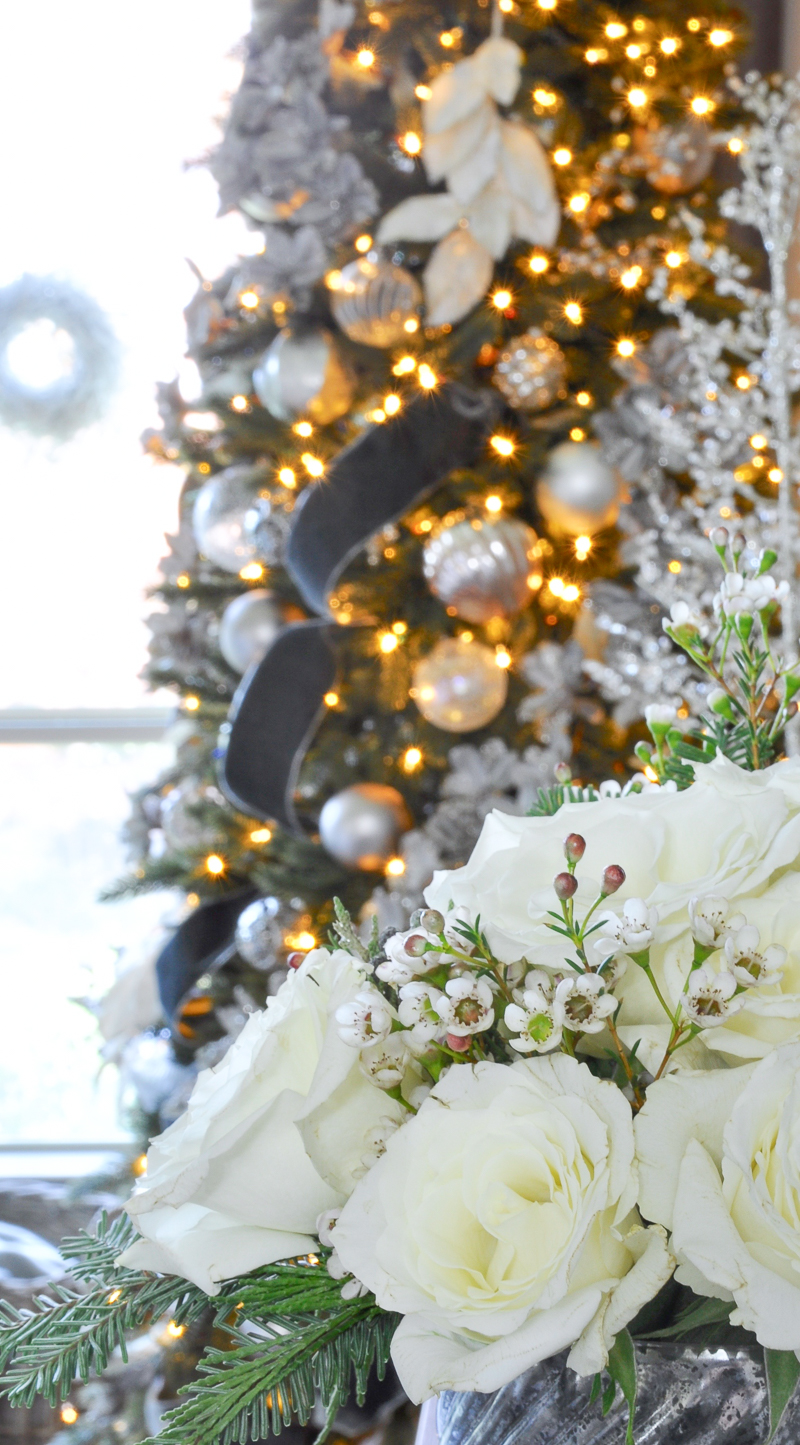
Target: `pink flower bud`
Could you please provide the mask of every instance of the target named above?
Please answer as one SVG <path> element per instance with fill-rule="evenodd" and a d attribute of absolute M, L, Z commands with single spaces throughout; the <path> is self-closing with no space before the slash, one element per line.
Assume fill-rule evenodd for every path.
<path fill-rule="evenodd" d="M 565 838 L 563 846 L 565 856 L 568 862 L 575 863 L 579 861 L 583 857 L 586 847 L 586 841 L 580 834 L 572 833 Z"/>
<path fill-rule="evenodd" d="M 469 1050 L 472 1040 L 470 1036 L 460 1036 L 449 1033 L 446 1034 L 446 1044 L 453 1052 L 465 1052 Z"/>
<path fill-rule="evenodd" d="M 555 877 L 553 881 L 553 885 L 557 896 L 561 901 L 565 901 L 571 898 L 577 890 L 578 884 L 574 876 L 566 872 L 562 872 Z"/>
<path fill-rule="evenodd" d="M 404 946 L 404 951 L 412 957 L 419 957 L 423 956 L 427 948 L 427 941 L 423 934 L 412 934 L 406 940 Z"/>
<path fill-rule="evenodd" d="M 296 951 L 289 954 L 286 961 L 289 968 L 296 969 L 300 967 L 307 955 L 304 952 Z"/>
<path fill-rule="evenodd" d="M 726 528 L 720 526 L 711 529 L 709 533 L 709 539 L 712 545 L 716 548 L 724 548 L 728 540 L 728 532 Z"/>
<path fill-rule="evenodd" d="M 440 934 L 444 928 L 445 920 L 443 915 L 437 910 L 432 909 L 423 911 L 420 918 L 420 926 L 430 933 Z"/>
<path fill-rule="evenodd" d="M 568 763 L 561 762 L 555 766 L 554 771 L 555 778 L 557 783 L 564 785 L 570 782 L 572 777 L 572 771 Z"/>
<path fill-rule="evenodd" d="M 626 879 L 626 875 L 624 869 L 619 865 L 614 864 L 606 867 L 603 874 L 602 883 L 602 890 L 605 895 L 609 895 L 618 891 L 624 883 Z"/>

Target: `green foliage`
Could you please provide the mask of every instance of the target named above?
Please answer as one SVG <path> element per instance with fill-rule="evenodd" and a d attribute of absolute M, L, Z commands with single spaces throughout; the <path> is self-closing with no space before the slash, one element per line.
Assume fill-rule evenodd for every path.
<path fill-rule="evenodd" d="M 628 1330 L 624 1329 L 618 1334 L 610 1351 L 607 1368 L 613 1385 L 619 1387 L 628 1405 L 629 1413 L 626 1434 L 626 1445 L 634 1445 L 633 1425 L 637 1393 L 637 1374 L 635 1352 L 632 1338 Z"/>
<path fill-rule="evenodd" d="M 691 1301 L 678 1315 L 671 1325 L 645 1333 L 642 1337 L 646 1339 L 659 1340 L 677 1339 L 699 1329 L 720 1324 L 727 1324 L 733 1307 L 732 1302 L 713 1298 L 700 1299 L 693 1297 Z"/>
<path fill-rule="evenodd" d="M 793 1394 L 800 1377 L 800 1363 L 793 1351 L 778 1351 L 765 1348 L 764 1353 L 770 1412 L 770 1431 L 766 1445 L 774 1438 L 786 1408 Z"/>

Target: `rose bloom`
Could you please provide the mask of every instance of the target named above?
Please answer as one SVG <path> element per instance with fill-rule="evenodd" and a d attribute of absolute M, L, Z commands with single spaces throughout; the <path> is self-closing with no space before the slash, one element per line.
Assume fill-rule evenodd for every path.
<path fill-rule="evenodd" d="M 364 985 L 364 974 L 350 954 L 316 949 L 291 974 L 264 1011 L 253 1015 L 218 1067 L 200 1074 L 185 1114 L 150 1145 L 147 1170 L 126 1208 L 142 1236 L 119 1259 L 126 1266 L 180 1275 L 212 1295 L 219 1291 L 219 1282 L 279 1259 L 299 1255 L 316 1248 L 315 1225 L 320 1212 L 342 1203 L 363 1171 L 362 1157 L 376 1128 L 402 1121 L 408 1111 L 365 1078 L 357 1051 L 341 1039 L 335 1017 L 337 1008 L 353 1000 Z"/>
<path fill-rule="evenodd" d="M 634 1206 L 637 1190 L 630 1105 L 614 1084 L 595 1079 L 588 1067 L 563 1054 L 506 1065 L 487 1062 L 452 1067 L 408 1124 L 389 1138 L 385 1154 L 359 1183 L 337 1221 L 332 1235 L 341 1264 L 374 1292 L 381 1307 L 404 1314 L 392 1343 L 392 1357 L 406 1392 L 416 1402 L 447 1389 L 494 1391 L 540 1360 L 572 1345 L 568 1363 L 582 1375 L 602 1369 L 615 1336 L 668 1279 L 673 1265 L 663 1231 L 642 1229 Z"/>
<path fill-rule="evenodd" d="M 651 1086 L 635 1127 L 640 1167 L 642 1212 L 673 1230 L 673 1247 L 681 1264 L 676 1277 L 698 1293 L 736 1301 L 732 1321 L 753 1332 L 764 1347 L 800 1353 L 800 1100 L 800 1044 L 783 1046 L 761 1062 L 734 1069 L 674 1075 Z"/>
<path fill-rule="evenodd" d="M 658 911 L 659 921 L 651 959 L 658 981 L 672 1005 L 679 1001 L 694 952 L 688 910 L 692 897 L 721 896 L 760 930 L 762 948 L 781 943 L 790 953 L 780 982 L 749 993 L 744 1008 L 727 1023 L 676 1054 L 679 1068 L 698 1062 L 708 1048 L 742 1058 L 758 1057 L 781 1043 L 800 1037 L 800 762 L 795 758 L 751 774 L 720 757 L 696 769 L 696 782 L 683 792 L 656 791 L 563 806 L 555 816 L 522 818 L 492 812 L 468 863 L 457 871 L 436 874 L 425 895 L 430 906 L 444 909 L 450 900 L 480 919 L 497 957 L 508 963 L 523 954 L 538 967 L 563 968 L 563 946 L 545 926 L 546 912 L 554 906 L 553 877 L 563 869 L 563 837 L 578 831 L 588 843 L 577 873 L 576 915 L 579 919 L 596 897 L 605 865 L 616 862 L 626 870 L 626 882 L 613 899 L 613 910 L 621 915 L 626 899 L 639 898 Z M 630 966 L 615 991 L 624 1003 L 616 1026 L 627 1046 L 640 1042 L 639 1057 L 655 1072 L 666 1048 L 670 1028 L 644 973 Z"/>

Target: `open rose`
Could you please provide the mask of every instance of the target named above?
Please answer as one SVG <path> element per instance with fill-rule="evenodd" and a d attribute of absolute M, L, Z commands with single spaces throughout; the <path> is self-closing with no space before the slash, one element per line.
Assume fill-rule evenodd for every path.
<path fill-rule="evenodd" d="M 410 1122 L 389 1139 L 385 1153 L 356 1188 L 336 1222 L 332 1238 L 343 1267 L 374 1292 L 381 1307 L 404 1313 L 393 1340 L 392 1356 L 403 1386 L 415 1402 L 446 1389 L 492 1391 L 551 1354 L 572 1345 L 569 1363 L 582 1375 L 602 1369 L 615 1336 L 669 1277 L 672 1265 L 663 1231 L 642 1229 L 634 1205 L 637 1189 L 630 1105 L 614 1084 L 597 1080 L 586 1066 L 562 1054 L 506 1066 L 488 1062 L 453 1067 Z"/>

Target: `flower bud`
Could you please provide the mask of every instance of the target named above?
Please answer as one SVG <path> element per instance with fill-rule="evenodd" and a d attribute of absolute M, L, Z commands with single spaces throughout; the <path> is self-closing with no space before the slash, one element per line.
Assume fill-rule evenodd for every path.
<path fill-rule="evenodd" d="M 472 1040 L 470 1035 L 464 1036 L 446 1033 L 446 1044 L 453 1052 L 467 1052 L 471 1046 Z"/>
<path fill-rule="evenodd" d="M 725 690 L 721 688 L 714 688 L 709 692 L 708 699 L 709 706 L 714 713 L 731 721 L 735 720 L 735 716 L 731 699 Z"/>
<path fill-rule="evenodd" d="M 421 934 L 411 934 L 405 941 L 403 946 L 406 953 L 412 957 L 422 957 L 426 951 L 428 944 L 427 939 Z"/>
<path fill-rule="evenodd" d="M 557 896 L 562 902 L 572 898 L 577 890 L 578 884 L 574 876 L 566 872 L 562 872 L 555 877 L 553 881 L 553 885 Z"/>
<path fill-rule="evenodd" d="M 572 778 L 572 771 L 568 763 L 561 762 L 555 766 L 554 771 L 555 779 L 558 784 L 564 785 L 570 782 Z"/>
<path fill-rule="evenodd" d="M 443 930 L 445 923 L 444 917 L 438 910 L 430 909 L 422 912 L 419 922 L 421 927 L 428 932 L 439 935 Z"/>
<path fill-rule="evenodd" d="M 624 869 L 619 865 L 613 864 L 607 866 L 604 871 L 602 881 L 602 890 L 604 895 L 609 895 L 618 891 L 624 883 L 626 879 L 626 875 Z"/>
<path fill-rule="evenodd" d="M 307 955 L 300 951 L 296 951 L 289 954 L 286 960 L 287 966 L 291 969 L 298 969 L 303 962 Z"/>
<path fill-rule="evenodd" d="M 737 558 L 740 556 L 747 546 L 747 540 L 745 536 L 742 532 L 735 532 L 731 540 L 731 546 L 734 557 Z"/>
<path fill-rule="evenodd" d="M 722 554 L 726 547 L 728 539 L 728 533 L 726 528 L 722 527 L 714 527 L 709 533 L 709 539 L 713 547 Z"/>
<path fill-rule="evenodd" d="M 777 553 L 771 549 L 762 549 L 758 559 L 758 567 L 756 575 L 760 576 L 771 570 L 777 560 Z"/>
<path fill-rule="evenodd" d="M 791 699 L 800 689 L 800 675 L 792 672 L 787 674 L 784 681 L 785 691 L 785 696 L 787 700 Z"/>
<path fill-rule="evenodd" d="M 586 847 L 586 840 L 579 834 L 575 833 L 571 833 L 565 838 L 563 846 L 565 856 L 568 862 L 573 863 L 577 863 L 583 857 Z"/>

